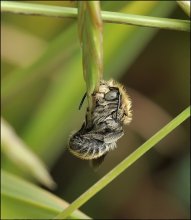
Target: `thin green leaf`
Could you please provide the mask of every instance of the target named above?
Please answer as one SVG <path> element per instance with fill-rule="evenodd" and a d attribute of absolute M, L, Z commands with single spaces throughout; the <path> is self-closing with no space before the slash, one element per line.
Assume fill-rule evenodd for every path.
<path fill-rule="evenodd" d="M 65 219 L 75 210 L 82 206 L 85 203 L 97 193 L 110 183 L 113 180 L 117 177 L 135 162 L 148 151 L 177 127 L 182 123 L 189 117 L 190 117 L 190 107 L 188 107 L 181 113 L 175 118 L 160 130 L 142 145 L 125 159 L 121 162 L 107 174 L 91 187 L 84 193 L 74 201 L 71 205 L 58 215 L 54 218 L 57 219 Z"/>
<path fill-rule="evenodd" d="M 102 11 L 102 18 L 104 22 L 113 23 L 128 24 L 141 26 L 148 27 L 152 27 L 166 29 L 184 31 L 190 31 L 190 23 L 191 22 L 177 19 L 159 18 L 136 15 L 126 14 L 111 12 L 106 12 Z M 77 16 L 77 9 L 73 8 L 65 7 L 51 6 L 36 4 L 26 3 L 10 2 L 2 1 L 1 4 L 1 8 L 2 12 L 8 12 L 29 15 L 51 16 L 55 17 L 76 18 Z M 188 7 L 186 7 L 186 10 L 188 14 Z M 184 1 L 181 1 L 181 5 L 182 3 Z"/>
<path fill-rule="evenodd" d="M 4 171 L 1 171 L 2 184 L 1 187 L 2 200 L 1 209 L 1 215 L 2 219 L 51 219 L 63 209 L 65 209 L 69 204 L 63 200 L 49 192 L 44 190 L 39 187 L 11 174 Z M 74 219 L 91 219 L 87 215 L 77 210 L 73 214 L 68 217 Z"/>
<path fill-rule="evenodd" d="M 44 163 L 33 153 L 17 135 L 14 131 L 12 127 L 2 118 L 1 119 L 1 145 L 2 145 L 1 149 L 9 159 L 21 169 L 28 173 L 27 174 L 31 175 L 41 183 L 50 188 L 54 188 L 56 184 L 54 182 L 47 170 Z"/>
<path fill-rule="evenodd" d="M 177 2 L 184 12 L 190 17 L 190 1 L 177 1 Z"/>

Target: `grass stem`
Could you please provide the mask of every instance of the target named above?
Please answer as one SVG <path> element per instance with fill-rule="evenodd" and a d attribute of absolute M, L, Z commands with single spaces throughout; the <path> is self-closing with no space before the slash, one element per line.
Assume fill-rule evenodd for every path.
<path fill-rule="evenodd" d="M 166 29 L 170 30 L 185 31 L 189 32 L 190 30 L 190 21 L 188 20 L 173 19 L 165 18 L 161 18 L 146 16 L 139 15 L 129 14 L 114 12 L 110 12 L 102 11 L 101 14 L 103 22 L 120 24 L 133 25 L 147 27 Z M 75 8 L 55 6 L 51 6 L 39 4 L 26 3 L 6 1 L 2 1 L 1 4 L 1 11 L 3 12 L 7 12 L 19 14 L 30 15 L 47 16 L 65 18 L 71 18 L 76 19 L 77 17 L 77 9 Z"/>
<path fill-rule="evenodd" d="M 113 180 L 129 167 L 135 162 L 149 150 L 153 147 L 161 140 L 187 119 L 190 115 L 190 106 L 187 108 L 171 121 L 154 135 L 136 150 L 125 159 L 121 162 L 114 168 L 91 187 L 84 193 L 80 196 L 68 207 L 65 210 L 55 217 L 55 219 L 65 219 L 74 211 L 80 207 L 85 203 L 97 193 L 106 186 Z"/>

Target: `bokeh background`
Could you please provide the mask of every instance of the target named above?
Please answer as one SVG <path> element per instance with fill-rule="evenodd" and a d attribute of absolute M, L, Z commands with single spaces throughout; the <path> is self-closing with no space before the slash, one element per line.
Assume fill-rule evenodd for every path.
<path fill-rule="evenodd" d="M 109 154 L 100 168 L 95 172 L 87 162 L 74 157 L 66 150 L 69 136 L 73 131 L 78 130 L 83 122 L 87 103 L 86 102 L 80 112 L 78 106 L 85 91 L 85 85 L 82 72 L 82 56 L 78 39 L 77 26 L 76 20 L 11 14 L 2 14 L 1 32 L 2 30 L 1 47 L 2 96 L 2 115 L 15 129 L 17 133 L 27 144 L 47 165 L 58 187 L 52 192 L 67 201 L 71 202 L 120 162 L 189 105 L 190 75 L 190 49 L 189 33 L 185 32 L 174 31 L 115 24 L 104 24 L 104 79 L 113 78 L 126 86 L 133 103 L 133 122 L 125 128 L 125 135 L 118 142 L 118 148 Z M 189 137 L 190 129 L 189 122 L 186 121 L 115 180 L 80 208 L 87 214 L 96 219 L 120 218 L 125 219 L 190 219 L 190 160 Z M 115 11 L 136 14 L 183 19 L 189 19 L 174 1 L 121 1 L 117 2 L 109 1 L 101 1 L 102 10 Z M 19 169 L 2 154 L 2 168 L 28 179 L 27 173 Z M 24 1 L 42 4 L 76 7 L 76 3 L 72 1 Z"/>

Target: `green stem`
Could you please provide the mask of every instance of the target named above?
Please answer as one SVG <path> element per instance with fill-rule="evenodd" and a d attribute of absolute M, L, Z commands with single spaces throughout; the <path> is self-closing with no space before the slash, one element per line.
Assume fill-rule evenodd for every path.
<path fill-rule="evenodd" d="M 103 21 L 103 22 L 110 23 L 116 23 L 121 24 L 134 25 L 146 27 L 152 27 L 164 29 L 183 31 L 185 31 L 189 32 L 190 30 L 190 21 L 184 20 L 164 18 L 158 18 L 154 17 L 137 15 L 120 13 L 114 12 L 110 12 L 102 11 L 101 14 Z M 64 7 L 54 6 L 50 6 L 38 4 L 24 3 L 16 2 L 12 2 L 2 1 L 1 4 L 1 11 L 4 12 L 8 12 L 20 14 L 31 15 L 48 16 L 66 18 L 77 18 L 77 9 L 75 8 Z"/>
<path fill-rule="evenodd" d="M 175 118 L 160 130 L 142 145 L 125 159 L 107 174 L 91 187 L 84 193 L 74 201 L 71 205 L 58 215 L 54 218 L 57 219 L 66 219 L 72 212 L 80 207 L 98 192 L 106 186 L 120 174 L 136 161 L 149 150 L 178 126 L 187 119 L 190 115 L 190 106 L 187 108 Z"/>
<path fill-rule="evenodd" d="M 103 75 L 103 46 L 102 41 L 103 43 L 102 30 L 102 22 L 100 10 L 100 6 L 99 1 L 94 1 L 90 2 L 86 1 L 79 1 L 78 8 L 78 24 L 79 36 L 81 44 L 82 49 L 83 71 L 84 79 L 86 83 L 87 93 L 88 107 L 87 116 L 88 126 L 92 126 L 91 114 L 94 108 L 94 104 L 95 102 L 92 96 L 93 93 L 97 91 L 101 79 Z"/>

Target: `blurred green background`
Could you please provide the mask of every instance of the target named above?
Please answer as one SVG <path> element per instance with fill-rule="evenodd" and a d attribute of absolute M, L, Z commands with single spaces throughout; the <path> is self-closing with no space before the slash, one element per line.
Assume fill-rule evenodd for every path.
<path fill-rule="evenodd" d="M 2 80 L 2 115 L 15 129 L 17 133 L 34 152 L 47 164 L 58 187 L 52 192 L 70 203 L 156 132 L 189 105 L 190 75 L 190 49 L 189 33 L 116 24 L 104 24 L 104 79 L 112 78 L 122 83 L 127 88 L 133 104 L 133 121 L 125 130 L 125 135 L 118 142 L 118 148 L 109 154 L 100 168 L 97 172 L 93 171 L 87 162 L 74 157 L 66 150 L 69 135 L 74 131 L 78 130 L 83 122 L 87 103 L 79 112 L 78 106 L 86 88 L 82 72 L 82 56 L 78 39 L 77 26 L 76 20 L 11 14 L 2 14 L 1 64 Z M 136 163 L 89 201 L 80 209 L 95 219 L 103 218 L 154 219 L 189 219 L 190 195 L 190 177 L 189 138 L 190 128 L 188 121 L 180 126 L 163 140 L 152 150 L 140 159 Z M 182 19 L 189 19 L 174 1 L 121 1 L 117 2 L 109 1 L 101 1 L 101 10 L 114 11 L 119 11 L 127 13 Z M 31 179 L 4 156 L 2 154 L 2 165 L 3 169 L 21 176 Z M 72 1 L 21 1 L 52 5 L 76 7 L 76 3 Z"/>

